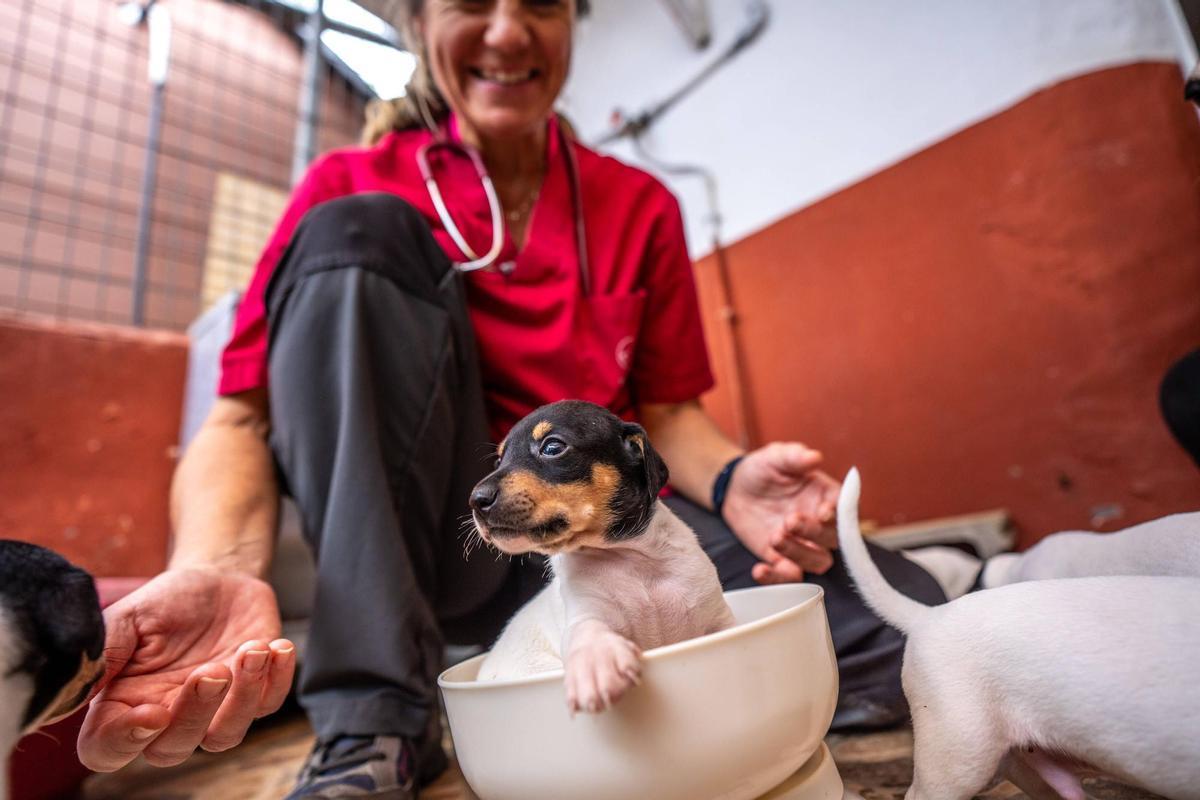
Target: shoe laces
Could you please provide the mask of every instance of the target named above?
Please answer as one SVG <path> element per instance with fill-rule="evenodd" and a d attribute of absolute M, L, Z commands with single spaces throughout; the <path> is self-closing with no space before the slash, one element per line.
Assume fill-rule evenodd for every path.
<path fill-rule="evenodd" d="M 307 777 L 315 777 L 327 775 L 333 772 L 355 767 L 373 761 L 387 759 L 386 753 L 373 749 L 374 737 L 367 737 L 355 742 L 336 753 L 333 752 L 334 746 L 338 744 L 339 740 L 318 744 L 307 766 Z"/>
<path fill-rule="evenodd" d="M 348 736 L 317 744 L 301 776 L 301 780 L 311 780 L 376 761 L 387 760 L 390 756 L 376 747 L 377 737 Z M 411 787 L 415 781 L 416 773 L 411 746 L 407 740 L 401 738 L 399 756 L 395 766 L 399 783 L 406 788 Z M 353 740 L 347 745 L 346 739 Z"/>

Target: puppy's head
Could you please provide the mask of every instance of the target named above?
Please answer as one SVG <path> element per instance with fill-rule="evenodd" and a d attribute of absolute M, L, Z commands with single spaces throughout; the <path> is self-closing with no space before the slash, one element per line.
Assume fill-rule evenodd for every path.
<path fill-rule="evenodd" d="M 497 469 L 477 484 L 469 498 L 474 521 L 480 537 L 507 554 L 536 552 L 548 555 L 587 547 L 603 547 L 642 534 L 651 518 L 657 496 L 669 477 L 666 465 L 650 444 L 641 425 L 625 422 L 597 404 L 568 400 L 541 407 L 519 422 L 500 445 Z"/>
<path fill-rule="evenodd" d="M 0 540 L 0 642 L 5 652 L 0 653 L 0 680 L 11 686 L 28 686 L 18 727 L 26 732 L 70 713 L 86 699 L 90 690 L 104 672 L 103 648 L 106 632 L 92 576 L 45 548 L 23 542 Z"/>

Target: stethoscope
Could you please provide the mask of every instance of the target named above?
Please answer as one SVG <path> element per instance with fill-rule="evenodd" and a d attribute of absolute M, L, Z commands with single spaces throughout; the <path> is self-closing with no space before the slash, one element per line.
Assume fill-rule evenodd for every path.
<path fill-rule="evenodd" d="M 506 229 L 498 197 L 481 157 L 474 147 L 450 140 L 440 125 L 434 132 L 432 139 L 417 150 L 416 159 L 421 174 L 441 222 L 457 247 L 470 260 L 453 264 L 458 270 L 465 273 L 489 267 L 494 264 L 503 247 Z M 492 227 L 492 239 L 490 249 L 482 256 L 468 243 L 450 214 L 429 164 L 428 154 L 438 149 L 444 149 L 468 156 L 473 165 L 487 197 Z M 559 140 L 559 149 L 564 154 L 574 209 L 576 246 L 582 292 L 586 296 L 590 294 L 590 270 L 577 159 L 561 123 L 556 128 Z"/>

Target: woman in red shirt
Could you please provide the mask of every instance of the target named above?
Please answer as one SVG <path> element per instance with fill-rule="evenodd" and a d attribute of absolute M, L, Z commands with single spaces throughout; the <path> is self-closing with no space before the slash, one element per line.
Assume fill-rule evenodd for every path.
<path fill-rule="evenodd" d="M 224 356 L 219 401 L 178 468 L 172 500 L 177 545 L 168 571 L 109 611 L 110 681 L 91 709 L 80 738 L 80 755 L 94 769 L 115 769 L 141 753 L 153 764 L 177 764 L 198 746 L 217 751 L 238 743 L 251 719 L 274 709 L 287 691 L 294 665 L 294 648 L 282 638 L 273 593 L 262 580 L 271 561 L 279 493 L 293 495 L 318 561 L 318 588 L 300 691 L 319 740 L 292 797 L 409 797 L 445 765 L 437 729 L 436 684 L 444 640 L 488 643 L 519 604 L 541 587 L 542 565 L 465 556 L 457 530 L 471 486 L 490 469 L 490 449 L 515 421 L 542 404 L 569 397 L 591 400 L 642 423 L 671 470 L 672 508 L 695 528 L 727 588 L 808 578 L 823 585 L 842 671 L 841 721 L 863 724 L 893 721 L 905 713 L 899 682 L 901 640 L 863 607 L 833 555 L 832 515 L 839 485 L 819 470 L 821 455 L 798 443 L 775 443 L 744 454 L 718 431 L 697 401 L 712 384 L 678 205 L 658 180 L 576 143 L 551 110 L 567 74 L 576 9 L 572 0 L 413 0 L 409 31 L 422 62 L 398 116 L 389 116 L 372 146 L 330 152 L 310 168 L 261 258 Z M 892 581 L 931 603 L 939 593 L 930 577 L 899 557 L 876 554 Z M 496 191 L 492 203 L 466 147 L 478 153 Z"/>

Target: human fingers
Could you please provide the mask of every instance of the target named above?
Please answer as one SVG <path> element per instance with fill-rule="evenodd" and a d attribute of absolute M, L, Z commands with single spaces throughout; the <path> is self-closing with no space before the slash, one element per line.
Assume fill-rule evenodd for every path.
<path fill-rule="evenodd" d="M 126 597 L 104 610 L 105 640 L 103 652 L 105 663 L 105 671 L 90 689 L 86 702 L 90 702 L 95 697 L 113 680 L 119 675 L 135 652 L 138 642 L 133 617 L 137 604 Z"/>
<path fill-rule="evenodd" d="M 818 507 L 817 517 L 821 524 L 821 532 L 813 539 L 831 550 L 838 549 L 838 538 L 836 517 L 837 505 L 841 491 L 841 482 L 822 472 L 816 470 L 813 474 L 814 483 L 819 487 L 821 498 Z"/>
<path fill-rule="evenodd" d="M 181 763 L 199 746 L 230 687 L 232 675 L 230 669 L 222 664 L 211 663 L 203 665 L 191 673 L 171 705 L 171 723 L 145 750 L 144 755 L 147 762 L 155 766 L 171 766 Z"/>
<path fill-rule="evenodd" d="M 751 576 L 758 584 L 773 584 L 802 582 L 805 572 L 794 562 L 783 557 L 774 562 L 760 562 L 752 567 Z"/>
<path fill-rule="evenodd" d="M 785 515 L 780 531 L 775 534 L 775 538 L 785 535 L 789 535 L 797 537 L 814 538 L 820 533 L 822 526 L 814 511 L 803 507 L 798 509 L 794 508 Z"/>
<path fill-rule="evenodd" d="M 833 556 L 827 548 L 809 538 L 794 534 L 782 533 L 771 541 L 773 549 L 780 553 L 784 558 L 793 562 L 803 571 L 821 574 L 827 571 L 833 565 Z"/>
<path fill-rule="evenodd" d="M 296 660 L 294 643 L 286 639 L 278 639 L 270 643 L 271 656 L 266 686 L 261 697 L 256 716 L 261 717 L 277 711 L 286 698 L 292 686 Z"/>
<path fill-rule="evenodd" d="M 802 477 L 820 465 L 824 459 L 822 453 L 798 442 L 780 442 L 769 446 L 766 450 L 768 457 L 775 468 L 781 472 L 794 477 Z"/>
<path fill-rule="evenodd" d="M 832 551 L 838 547 L 837 532 L 835 524 L 831 522 L 821 526 L 817 533 L 810 537 L 812 541 L 819 545 L 827 550 Z"/>
<path fill-rule="evenodd" d="M 232 684 L 208 726 L 200 745 L 203 749 L 213 752 L 219 752 L 233 747 L 241 742 L 250 724 L 256 716 L 268 677 L 271 652 L 269 645 L 261 641 L 251 641 L 242 645 L 235 655 L 232 673 Z"/>
<path fill-rule="evenodd" d="M 813 543 L 826 550 L 836 549 L 837 543 L 837 536 L 836 529 L 831 521 L 822 519 L 797 512 L 790 515 L 784 525 L 784 532 L 781 536 L 789 537 L 798 541 L 807 541 Z"/>
<path fill-rule="evenodd" d="M 822 523 L 831 524 L 836 514 L 837 505 L 841 489 L 841 484 L 838 480 L 819 470 L 814 470 L 810 477 L 818 489 L 820 496 L 817 511 L 818 517 Z"/>
<path fill-rule="evenodd" d="M 142 705 L 131 708 L 123 703 L 100 699 L 90 704 L 76 744 L 78 756 L 84 766 L 95 772 L 111 772 L 124 766 L 141 754 L 148 744 L 167 727 L 170 720 L 169 711 L 163 706 L 151 704 Z"/>

